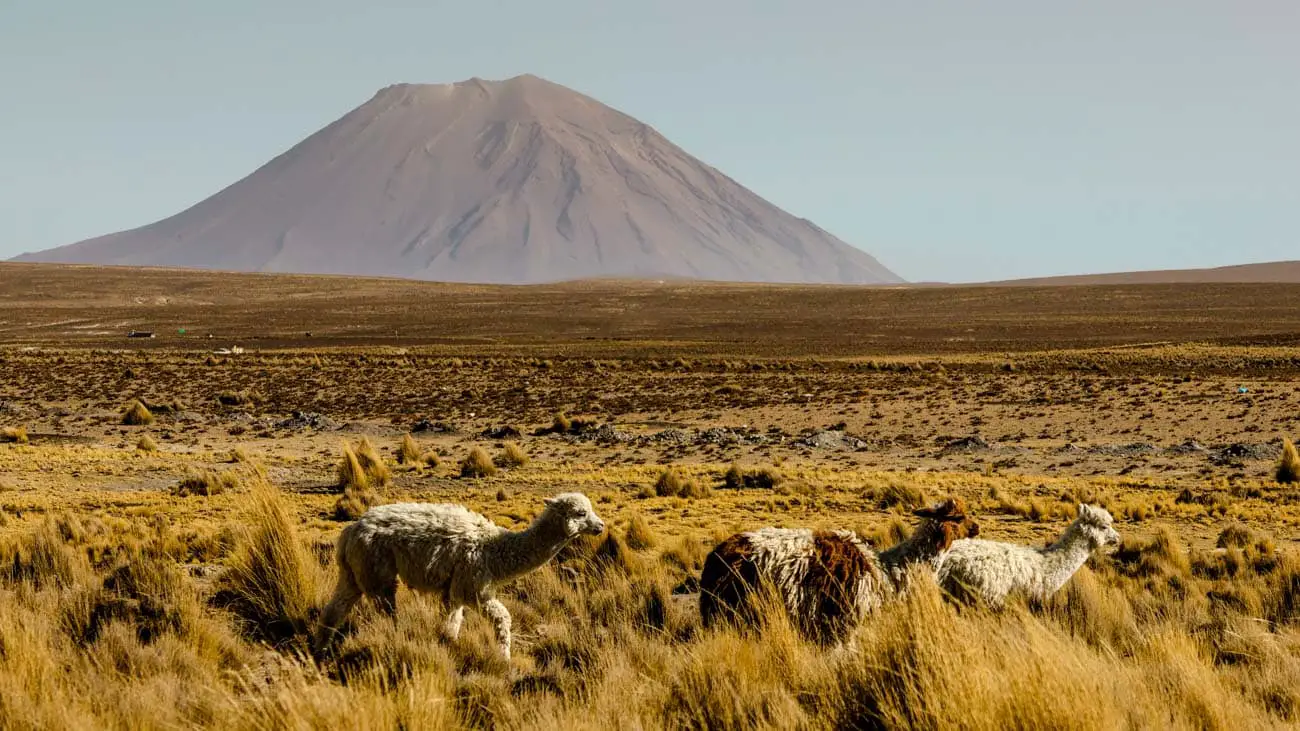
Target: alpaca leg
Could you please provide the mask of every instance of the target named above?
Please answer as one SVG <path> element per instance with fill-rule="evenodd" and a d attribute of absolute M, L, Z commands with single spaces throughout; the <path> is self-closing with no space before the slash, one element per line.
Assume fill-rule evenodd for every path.
<path fill-rule="evenodd" d="M 856 634 L 840 640 L 834 645 L 829 654 L 833 658 L 842 658 L 853 655 L 858 654 L 860 650 L 860 646 Z"/>
<path fill-rule="evenodd" d="M 463 624 L 464 614 L 464 605 L 456 605 L 450 611 L 443 625 L 443 631 L 446 636 L 453 641 L 458 639 Z"/>
<path fill-rule="evenodd" d="M 397 584 L 394 582 L 376 591 L 374 597 L 377 607 L 382 613 L 390 618 L 395 620 L 396 614 L 396 598 Z"/>
<path fill-rule="evenodd" d="M 314 644 L 318 651 L 327 648 L 338 636 L 338 630 L 362 594 L 353 577 L 350 569 L 345 565 L 340 565 L 338 583 L 332 597 L 322 612 Z"/>
<path fill-rule="evenodd" d="M 499 650 L 506 660 L 510 660 L 511 642 L 511 616 L 507 608 L 497 598 L 491 598 L 482 603 L 482 610 L 493 620 Z"/>

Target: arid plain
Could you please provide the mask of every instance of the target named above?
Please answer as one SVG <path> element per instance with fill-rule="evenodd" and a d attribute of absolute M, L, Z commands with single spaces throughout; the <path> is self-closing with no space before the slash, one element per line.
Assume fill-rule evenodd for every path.
<path fill-rule="evenodd" d="M 433 284 L 393 280 L 0 264 L 0 449 L 0 726 L 9 728 L 348 727 L 663 728 L 1268 728 L 1300 723 L 1300 485 L 1277 481 L 1284 440 L 1300 430 L 1300 284 L 1209 284 L 1024 287 L 836 287 L 605 281 L 520 287 Z M 1124 545 L 1092 559 L 1048 605 L 997 610 L 958 607 L 928 586 L 864 624 L 857 653 L 829 656 L 775 623 L 759 637 L 700 628 L 691 581 L 709 547 L 734 531 L 767 525 L 851 528 L 886 546 L 911 527 L 910 508 L 953 494 L 967 500 L 984 537 L 1044 546 L 1068 526 L 1081 500 L 1109 508 Z M 493 657 L 489 623 L 472 612 L 458 642 L 440 640 L 437 604 L 402 590 L 396 624 L 364 605 L 337 656 L 312 658 L 305 638 L 333 581 L 333 541 L 342 527 L 340 457 L 369 441 L 386 467 L 362 501 L 458 501 L 513 529 L 524 526 L 554 492 L 583 490 L 611 529 L 508 588 L 504 598 L 515 618 L 516 654 L 508 665 Z M 496 459 L 487 476 L 462 475 L 475 447 Z M 755 479 L 728 486 L 732 466 Z"/>

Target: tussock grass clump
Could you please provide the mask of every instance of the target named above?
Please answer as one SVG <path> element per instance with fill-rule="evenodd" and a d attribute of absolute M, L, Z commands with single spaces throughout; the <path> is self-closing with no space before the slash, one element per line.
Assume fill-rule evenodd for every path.
<path fill-rule="evenodd" d="M 769 468 L 761 468 L 750 470 L 743 470 L 737 463 L 732 463 L 723 478 L 723 489 L 772 489 L 781 484 L 785 477 L 778 472 Z"/>
<path fill-rule="evenodd" d="M 724 475 L 723 487 L 727 489 L 741 489 L 743 486 L 744 473 L 738 464 L 733 462 L 727 471 Z"/>
<path fill-rule="evenodd" d="M 655 494 L 660 497 L 674 497 L 680 495 L 684 481 L 685 481 L 677 471 L 671 467 L 665 469 L 660 473 L 653 486 Z"/>
<path fill-rule="evenodd" d="M 1300 483 L 1300 453 L 1290 438 L 1284 438 L 1282 455 L 1275 470 L 1275 480 L 1282 484 L 1293 484 Z"/>
<path fill-rule="evenodd" d="M 1269 580 L 1269 584 L 1263 596 L 1265 614 L 1273 625 L 1300 626 L 1300 558 L 1293 554 L 1286 554 L 1278 564 Z"/>
<path fill-rule="evenodd" d="M 887 523 L 870 530 L 860 530 L 855 532 L 877 550 L 882 550 L 900 543 L 911 536 L 911 526 L 896 516 Z"/>
<path fill-rule="evenodd" d="M 958 614 L 930 582 L 922 582 L 901 604 L 889 607 L 858 636 L 861 652 L 854 654 L 841 671 L 831 675 L 831 687 L 815 703 L 831 727 L 936 728 L 952 726 L 956 718 L 964 728 L 1115 728 L 1128 726 L 1178 728 L 1227 726 L 1230 718 L 1258 717 L 1206 671 L 1191 638 L 1152 637 L 1140 655 L 1130 662 L 1115 664 L 1112 654 L 1089 648 L 1020 609 L 999 617 L 984 611 Z"/>
<path fill-rule="evenodd" d="M 296 516 L 279 491 L 267 481 L 257 480 L 251 485 L 249 507 L 239 531 L 236 548 L 219 580 L 218 602 L 235 612 L 244 622 L 251 636 L 278 644 L 295 639 L 305 639 L 316 611 L 319 587 L 321 583 L 320 569 L 298 537 Z"/>
<path fill-rule="evenodd" d="M 410 433 L 406 433 L 399 446 L 397 457 L 398 464 L 413 466 L 421 463 L 421 453 L 419 447 Z"/>
<path fill-rule="evenodd" d="M 1123 575 L 1144 581 L 1147 588 L 1155 595 L 1165 595 L 1170 592 L 1181 595 L 1186 588 L 1192 569 L 1191 559 L 1184 545 L 1170 528 L 1164 526 L 1157 530 L 1151 538 L 1126 537 L 1112 556 L 1114 567 Z"/>
<path fill-rule="evenodd" d="M 413 468 L 425 467 L 436 468 L 442 463 L 436 451 L 422 452 L 418 444 L 410 433 L 406 433 L 403 438 L 398 449 L 397 460 L 399 464 Z"/>
<path fill-rule="evenodd" d="M 669 467 L 660 474 L 653 487 L 655 495 L 662 497 L 680 497 L 690 499 L 709 497 L 712 492 L 709 487 L 695 480 L 683 477 L 676 469 Z"/>
<path fill-rule="evenodd" d="M 673 497 L 681 494 L 683 487 L 684 481 L 677 471 L 670 468 L 664 470 L 659 476 L 654 485 L 655 494 L 660 497 Z"/>
<path fill-rule="evenodd" d="M 348 488 L 335 503 L 334 518 L 339 521 L 346 521 L 358 519 L 377 503 L 379 498 L 373 491 L 363 491 L 352 488 Z"/>
<path fill-rule="evenodd" d="M 227 470 L 219 472 L 207 470 L 189 472 L 177 485 L 173 492 L 179 497 L 187 497 L 193 495 L 212 496 L 239 489 L 242 483 L 242 477 L 234 470 Z"/>
<path fill-rule="evenodd" d="M 142 399 L 142 403 L 153 412 L 156 414 L 175 414 L 186 410 L 185 403 L 178 399 L 173 399 L 169 401 L 157 402 L 146 401 Z"/>
<path fill-rule="evenodd" d="M 143 434 L 137 442 L 136 447 L 137 450 L 142 452 L 151 453 L 157 452 L 159 448 L 155 440 L 149 434 Z"/>
<path fill-rule="evenodd" d="M 507 442 L 502 452 L 496 456 L 494 462 L 496 466 L 507 469 L 520 468 L 526 466 L 530 460 L 528 454 L 515 442 Z"/>
<path fill-rule="evenodd" d="M 77 538 L 74 523 L 50 516 L 46 518 L 40 525 L 25 535 L 5 537 L 0 543 L 0 586 L 8 585 L 15 586 L 25 583 L 38 590 L 47 587 L 67 589 L 89 582 L 91 568 L 84 554 L 68 544 Z"/>
<path fill-rule="evenodd" d="M 645 518 L 639 513 L 633 513 L 626 532 L 626 545 L 633 550 L 645 550 L 654 548 L 658 543 L 658 538 L 653 532 Z"/>
<path fill-rule="evenodd" d="M 25 444 L 29 442 L 26 428 L 22 426 L 14 427 L 0 427 L 0 443 L 10 443 Z"/>
<path fill-rule="evenodd" d="M 688 479 L 681 483 L 681 490 L 678 494 L 679 497 L 690 499 L 698 499 L 711 497 L 712 493 L 712 489 L 706 484 L 696 480 Z"/>
<path fill-rule="evenodd" d="M 475 479 L 496 476 L 497 468 L 492 459 L 484 449 L 475 446 L 468 454 L 460 464 L 460 477 L 465 478 L 471 478 Z"/>
<path fill-rule="evenodd" d="M 248 392 L 240 391 L 225 391 L 218 394 L 217 400 L 221 405 L 230 406 L 241 406 L 253 404 L 254 396 Z"/>
<path fill-rule="evenodd" d="M 342 493 L 335 506 L 335 519 L 340 520 L 353 520 L 358 518 L 377 502 L 379 498 L 377 488 L 387 485 L 389 474 L 383 463 L 374 461 L 376 457 L 363 459 L 351 446 L 345 444 L 342 449 L 342 456 L 336 471 L 338 479 L 337 489 Z M 384 469 L 374 470 L 376 464 Z"/>
<path fill-rule="evenodd" d="M 1220 548 L 1236 548 L 1245 549 L 1252 548 L 1260 552 L 1271 553 L 1275 548 L 1275 544 L 1272 539 L 1241 523 L 1233 523 L 1224 528 L 1216 539 L 1216 546 Z"/>
<path fill-rule="evenodd" d="M 1023 499 L 1010 495 L 995 487 L 990 490 L 989 497 L 996 502 L 994 510 L 1000 513 L 1027 518 L 1035 522 L 1047 522 L 1061 519 L 1072 520 L 1075 516 L 1075 505 L 1079 502 L 1097 502 L 1082 498 L 1072 498 L 1067 501 L 1056 501 L 1044 502 L 1035 498 Z M 1117 504 L 1113 501 L 1105 501 L 1108 508 L 1118 518 L 1134 520 L 1143 520 L 1152 514 L 1152 506 L 1146 502 Z"/>
<path fill-rule="evenodd" d="M 864 496 L 876 504 L 879 509 L 887 509 L 899 506 L 910 509 L 919 508 L 926 504 L 928 500 L 925 490 L 918 486 L 898 481 L 890 481 L 884 485 L 867 490 Z"/>
<path fill-rule="evenodd" d="M 127 406 L 123 412 L 121 420 L 122 424 L 132 426 L 137 426 L 150 425 L 155 421 L 155 417 L 143 403 L 138 399 L 133 401 Z"/>
<path fill-rule="evenodd" d="M 1132 605 L 1122 589 L 1102 583 L 1094 573 L 1085 566 L 1078 570 L 1066 585 L 1042 607 L 1044 615 L 1051 618 L 1075 637 L 1083 640 L 1091 647 L 1105 651 L 1112 649 L 1128 653 L 1134 652 L 1141 645 L 1142 635 Z"/>
<path fill-rule="evenodd" d="M 628 575 L 636 573 L 640 567 L 640 561 L 623 539 L 614 532 L 607 531 L 604 538 L 597 547 L 592 558 L 597 569 L 601 571 L 616 571 Z"/>
<path fill-rule="evenodd" d="M 699 650 L 700 661 L 674 667 L 656 719 L 648 724 L 665 728 L 715 729 L 722 731 L 739 731 L 758 728 L 817 728 L 816 715 L 801 705 L 793 687 L 779 677 L 787 673 L 772 673 L 769 668 L 788 668 L 796 647 L 794 639 L 778 625 L 763 634 L 768 642 L 759 643 L 731 634 L 719 634 L 706 638 Z M 844 723 L 842 728 L 857 728 L 856 724 Z"/>
<path fill-rule="evenodd" d="M 392 472 L 378 452 L 375 446 L 368 437 L 362 437 L 355 447 L 355 455 L 361 467 L 365 472 L 369 479 L 371 486 L 375 488 L 382 488 L 388 486 L 392 479 Z"/>
<path fill-rule="evenodd" d="M 369 439 L 364 437 L 355 445 L 343 444 L 341 458 L 336 470 L 337 481 L 336 488 L 337 492 L 346 492 L 349 487 L 363 491 L 386 487 L 391 483 L 392 473 Z"/>
<path fill-rule="evenodd" d="M 768 468 L 760 468 L 747 473 L 745 481 L 745 486 L 749 488 L 760 489 L 772 489 L 779 485 L 784 479 L 783 475 L 776 471 Z"/>
<path fill-rule="evenodd" d="M 551 426 L 533 433 L 537 436 L 552 434 L 560 435 L 569 434 L 578 435 L 593 428 L 598 424 L 593 419 L 573 418 L 562 412 L 554 414 Z"/>
<path fill-rule="evenodd" d="M 708 541 L 688 536 L 682 536 L 659 555 L 662 563 L 680 574 L 684 574 L 692 581 L 696 581 L 708 553 L 715 546 L 715 541 Z"/>
<path fill-rule="evenodd" d="M 146 550 L 143 554 L 119 563 L 104 579 L 98 590 L 91 593 L 89 614 L 84 624 L 77 622 L 76 630 L 84 644 L 93 644 L 102 638 L 112 638 L 114 631 L 130 627 L 140 644 L 147 646 L 164 642 L 170 637 L 182 642 L 223 671 L 238 670 L 248 659 L 246 650 L 224 623 L 213 621 L 197 590 L 165 556 Z"/>

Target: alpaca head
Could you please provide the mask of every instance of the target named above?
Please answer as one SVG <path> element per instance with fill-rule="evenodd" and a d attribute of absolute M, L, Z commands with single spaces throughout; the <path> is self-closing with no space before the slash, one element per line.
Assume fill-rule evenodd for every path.
<path fill-rule="evenodd" d="M 1095 550 L 1107 545 L 1119 545 L 1120 537 L 1113 527 L 1113 518 L 1108 511 L 1100 507 L 1081 503 L 1078 507 L 1078 517 L 1075 524 L 1089 542 L 1091 548 Z"/>
<path fill-rule="evenodd" d="M 979 526 L 973 519 L 966 515 L 966 506 L 960 498 L 950 498 L 942 502 L 914 510 L 913 514 L 923 519 L 923 527 L 927 524 L 936 528 L 941 550 L 946 550 L 958 539 L 976 537 L 979 533 Z"/>
<path fill-rule="evenodd" d="M 605 531 L 605 523 L 597 516 L 589 499 L 581 493 L 572 492 L 560 494 L 545 500 L 545 512 L 543 517 L 559 521 L 563 527 L 566 536 L 572 538 L 582 534 L 598 535 Z"/>

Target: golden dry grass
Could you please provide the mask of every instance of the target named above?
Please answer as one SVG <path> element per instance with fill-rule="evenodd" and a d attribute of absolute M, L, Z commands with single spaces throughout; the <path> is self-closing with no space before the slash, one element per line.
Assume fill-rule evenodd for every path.
<path fill-rule="evenodd" d="M 138 399 L 131 402 L 123 411 L 121 421 L 125 425 L 135 426 L 148 425 L 154 423 L 155 418 L 151 411 Z"/>
<path fill-rule="evenodd" d="M 367 437 L 362 437 L 355 446 L 353 451 L 360 467 L 366 475 L 370 487 L 377 489 L 385 488 L 391 483 L 392 477 L 391 471 L 371 440 Z"/>
<path fill-rule="evenodd" d="M 179 497 L 187 497 L 193 495 L 211 497 L 239 487 L 241 478 L 232 470 L 220 471 L 204 470 L 200 472 L 193 472 L 183 478 L 176 487 L 175 494 Z"/>
<path fill-rule="evenodd" d="M 17 426 L 13 427 L 0 427 L 0 443 L 10 443 L 25 444 L 29 441 L 26 428 L 22 426 Z"/>
<path fill-rule="evenodd" d="M 397 463 L 405 465 L 418 465 L 421 461 L 421 451 L 410 433 L 404 435 L 399 447 Z"/>
<path fill-rule="evenodd" d="M 460 464 L 460 476 L 464 478 L 478 478 L 491 477 L 497 475 L 497 468 L 492 459 L 482 447 L 474 446 Z"/>
<path fill-rule="evenodd" d="M 693 598 L 673 591 L 692 575 L 726 519 L 699 525 L 661 510 L 679 497 L 648 504 L 623 491 L 596 505 L 621 532 L 575 546 L 546 567 L 511 584 L 502 593 L 515 618 L 516 658 L 508 669 L 495 657 L 489 623 L 471 611 L 463 639 L 452 644 L 438 638 L 438 603 L 402 590 L 396 624 L 365 604 L 337 654 L 317 660 L 307 650 L 307 637 L 332 580 L 332 553 L 303 531 L 316 521 L 298 498 L 264 481 L 251 481 L 235 498 L 242 508 L 204 529 L 222 537 L 207 550 L 216 573 L 195 573 L 172 520 L 152 522 L 50 515 L 0 538 L 0 647 L 0 715 L 6 727 L 393 728 L 862 728 L 1265 728 L 1300 723 L 1300 559 L 1261 532 L 1233 524 L 1221 532 L 1221 548 L 1191 549 L 1173 533 L 1130 539 L 1112 556 L 1098 556 L 1048 605 L 993 611 L 948 603 L 930 582 L 861 626 L 853 653 L 831 653 L 804 643 L 776 611 L 767 618 L 760 637 L 700 628 Z M 544 496 L 520 481 L 525 494 L 501 504 L 485 494 L 481 509 L 526 520 Z M 725 513 L 769 499 L 749 489 L 713 507 Z M 961 484 L 957 476 L 915 477 L 936 495 Z M 648 506 L 671 539 L 649 538 Z M 1024 492 L 1033 486 L 987 477 L 1003 492 Z M 600 473 L 591 472 L 581 482 L 598 497 Z"/>
<path fill-rule="evenodd" d="M 1293 442 L 1289 439 L 1284 439 L 1282 455 L 1275 471 L 1275 478 L 1279 483 L 1290 484 L 1300 482 L 1300 453 Z"/>
<path fill-rule="evenodd" d="M 334 517 L 339 520 L 356 520 L 379 500 L 378 490 L 387 485 L 391 478 L 391 474 L 368 440 L 364 440 L 355 449 L 349 445 L 343 445 L 341 458 L 336 470 L 338 481 L 337 490 L 342 493 L 335 504 Z"/>
<path fill-rule="evenodd" d="M 518 443 L 514 442 L 507 442 L 501 452 L 494 460 L 494 464 L 499 467 L 510 469 L 517 469 L 525 466 L 530 462 L 530 457 Z"/>

